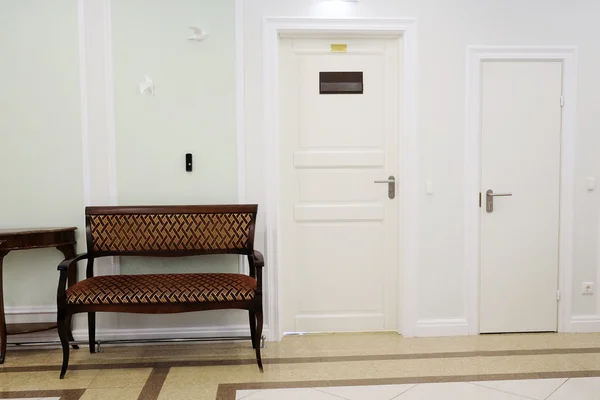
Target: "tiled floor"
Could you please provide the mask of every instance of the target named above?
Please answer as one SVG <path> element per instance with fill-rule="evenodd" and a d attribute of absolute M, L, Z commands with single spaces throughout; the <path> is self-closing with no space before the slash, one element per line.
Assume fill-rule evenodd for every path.
<path fill-rule="evenodd" d="M 281 343 L 268 343 L 263 353 L 265 371 L 261 374 L 255 363 L 251 346 L 247 342 L 185 345 L 106 347 L 104 353 L 90 354 L 83 348 L 72 352 L 71 364 L 65 380 L 57 379 L 62 353 L 58 350 L 9 350 L 5 364 L 0 367 L 0 398 L 58 398 L 62 400 L 129 399 L 164 400 L 232 400 L 244 398 L 249 400 L 342 399 L 350 400 L 473 399 L 501 399 L 600 400 L 600 334 L 537 334 L 408 339 L 391 334 L 344 334 L 286 337 Z"/>
<path fill-rule="evenodd" d="M 471 382 L 390 385 L 370 386 L 355 386 L 320 388 L 282 389 L 237 391 L 236 400 L 375 400 L 501 400 L 600 400 L 600 378 L 561 378 L 556 379 L 521 380 L 505 381 Z"/>

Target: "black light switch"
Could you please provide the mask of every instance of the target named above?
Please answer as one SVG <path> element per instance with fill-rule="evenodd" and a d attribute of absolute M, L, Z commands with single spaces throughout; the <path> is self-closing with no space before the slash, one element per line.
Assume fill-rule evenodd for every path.
<path fill-rule="evenodd" d="M 187 154 L 186 155 L 186 170 L 187 172 L 191 172 L 193 170 L 193 166 L 192 155 L 193 154 L 189 153 Z"/>

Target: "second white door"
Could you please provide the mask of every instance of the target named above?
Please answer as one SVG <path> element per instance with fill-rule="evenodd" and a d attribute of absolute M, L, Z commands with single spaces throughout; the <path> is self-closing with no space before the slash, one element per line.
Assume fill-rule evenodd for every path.
<path fill-rule="evenodd" d="M 392 176 L 398 179 L 399 75 L 399 39 L 337 38 L 284 38 L 280 40 L 280 180 L 279 184 L 281 232 L 279 236 L 282 310 L 281 315 L 283 332 L 373 331 L 397 329 L 399 219 L 398 214 L 400 193 L 393 199 L 389 198 L 389 189 L 397 190 L 399 184 L 374 183 Z"/>
<path fill-rule="evenodd" d="M 480 333 L 557 331 L 557 311 L 561 138 L 561 125 L 562 63 L 549 61 L 487 61 L 482 64 L 482 149 L 481 236 Z"/>

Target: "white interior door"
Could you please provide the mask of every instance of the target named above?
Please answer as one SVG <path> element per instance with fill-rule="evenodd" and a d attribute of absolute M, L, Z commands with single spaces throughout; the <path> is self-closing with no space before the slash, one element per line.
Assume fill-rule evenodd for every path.
<path fill-rule="evenodd" d="M 280 43 L 280 190 L 282 311 L 283 332 L 315 332 L 397 330 L 398 296 L 397 292 L 399 240 L 398 233 L 400 192 L 395 199 L 388 198 L 388 185 L 373 182 L 398 176 L 399 82 L 399 39 L 337 38 L 281 38 Z M 321 94 L 320 72 L 363 72 L 363 94 Z M 347 44 L 347 52 L 332 53 L 332 44 Z"/>
<path fill-rule="evenodd" d="M 557 331 L 557 310 L 560 186 L 562 63 L 547 61 L 489 61 L 482 64 L 482 169 L 480 323 L 480 333 Z M 490 189 L 497 195 L 511 194 L 511 197 L 491 197 L 485 194 Z M 486 202 L 493 198 L 493 213 L 486 209 Z"/>

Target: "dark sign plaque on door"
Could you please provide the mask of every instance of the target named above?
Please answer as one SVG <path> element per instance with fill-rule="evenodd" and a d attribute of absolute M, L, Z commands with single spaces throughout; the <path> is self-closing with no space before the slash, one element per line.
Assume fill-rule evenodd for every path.
<path fill-rule="evenodd" d="M 363 72 L 320 72 L 319 89 L 321 94 L 363 94 Z"/>

